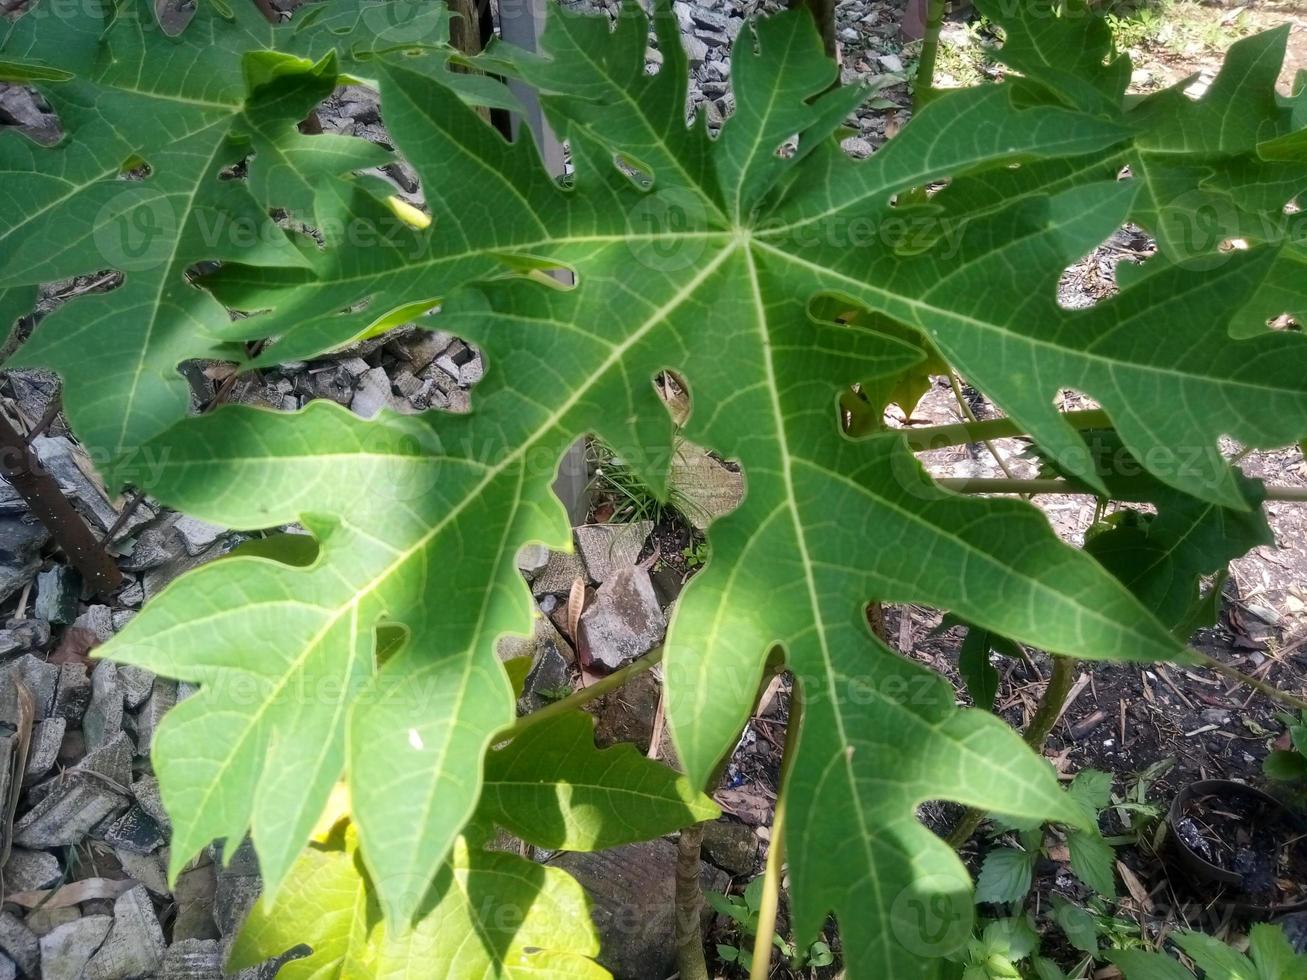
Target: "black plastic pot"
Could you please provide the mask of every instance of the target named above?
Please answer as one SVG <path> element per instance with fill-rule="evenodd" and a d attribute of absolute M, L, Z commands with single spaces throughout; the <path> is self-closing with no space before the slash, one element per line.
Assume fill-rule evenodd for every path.
<path fill-rule="evenodd" d="M 1228 780 L 1204 780 L 1190 784 L 1179 792 L 1172 803 L 1168 816 L 1168 826 L 1171 849 L 1177 865 L 1191 877 L 1198 886 L 1217 884 L 1227 889 L 1236 913 L 1252 918 L 1264 918 L 1307 909 L 1307 898 L 1293 903 L 1269 904 L 1251 899 L 1242 874 L 1212 863 L 1187 843 L 1181 833 L 1180 825 L 1191 802 L 1211 798 L 1218 810 L 1221 800 L 1257 801 L 1269 812 L 1277 813 L 1283 826 L 1295 828 L 1295 836 L 1307 833 L 1307 824 L 1291 809 L 1275 797 L 1251 786 Z M 1303 867 L 1294 877 L 1307 876 L 1307 860 Z"/>

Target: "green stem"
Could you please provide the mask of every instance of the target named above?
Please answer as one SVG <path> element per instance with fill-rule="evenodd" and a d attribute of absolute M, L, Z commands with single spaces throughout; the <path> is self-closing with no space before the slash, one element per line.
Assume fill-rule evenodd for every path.
<path fill-rule="evenodd" d="M 946 0 L 927 0 L 927 13 L 924 34 L 916 79 L 913 109 L 914 113 L 920 111 L 932 97 L 940 34 L 945 11 Z"/>
<path fill-rule="evenodd" d="M 681 830 L 677 845 L 677 861 L 675 879 L 675 927 L 678 967 L 680 980 L 710 980 L 705 958 L 701 919 L 703 899 L 700 887 L 699 874 L 704 825 L 699 823 Z"/>
<path fill-rule="evenodd" d="M 899 430 L 913 450 L 919 452 L 945 448 L 968 443 L 982 443 L 988 440 L 1029 435 L 1025 429 L 1010 417 L 979 422 L 957 423 L 935 426 L 910 427 Z M 1112 424 L 1106 412 L 1099 409 L 1062 413 L 1061 419 L 1078 430 L 1111 428 Z"/>
<path fill-rule="evenodd" d="M 798 737 L 802 722 L 802 706 L 800 689 L 797 682 L 792 690 L 783 751 L 780 787 L 771 832 L 771 839 L 764 876 L 764 884 L 750 971 L 750 980 L 766 980 L 769 974 L 775 933 L 784 858 L 786 800 L 790 773 L 793 769 Z"/>
<path fill-rule="evenodd" d="M 1307 711 L 1307 700 L 1280 690 L 1267 682 L 1247 674 L 1221 662 L 1204 653 L 1190 648 L 1187 652 L 1201 661 L 1202 665 L 1211 670 L 1255 690 L 1273 700 L 1299 711 Z"/>
<path fill-rule="evenodd" d="M 966 399 L 957 376 L 951 369 L 948 376 L 951 388 L 960 410 L 969 423 L 974 424 L 979 422 Z M 1016 478 L 1007 463 L 999 453 L 993 439 L 983 439 L 982 443 L 1005 476 L 1011 480 Z"/>
<path fill-rule="evenodd" d="M 1074 679 L 1078 661 L 1071 657 L 1053 656 L 1053 671 L 1037 706 L 1035 714 L 1023 735 L 1025 743 L 1037 753 L 1042 752 L 1044 744 L 1061 714 Z M 979 808 L 969 808 L 947 839 L 947 843 L 956 849 L 967 842 L 988 813 Z"/>
<path fill-rule="evenodd" d="M 538 724 L 580 707 L 622 686 L 635 676 L 656 666 L 663 658 L 663 648 L 660 646 L 643 657 L 590 685 L 517 720 L 514 724 L 503 729 L 495 735 L 492 741 L 496 743 L 514 739 Z"/>
<path fill-rule="evenodd" d="M 1099 496 L 1095 491 L 1067 481 L 1058 479 L 964 478 L 938 478 L 934 481 L 943 488 L 957 493 L 972 494 L 1054 494 Z M 1307 487 L 1277 486 L 1265 486 L 1265 500 L 1285 502 L 1307 502 Z"/>

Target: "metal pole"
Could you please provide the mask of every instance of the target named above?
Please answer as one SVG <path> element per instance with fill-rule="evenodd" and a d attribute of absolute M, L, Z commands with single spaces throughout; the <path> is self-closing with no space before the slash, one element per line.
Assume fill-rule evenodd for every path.
<path fill-rule="evenodd" d="M 523 107 L 523 113 L 512 116 L 512 130 L 515 140 L 523 123 L 533 136 L 547 170 L 558 177 L 564 173 L 563 145 L 545 119 L 538 95 L 534 89 L 517 81 L 510 81 L 509 86 Z M 505 41 L 525 49 L 535 51 L 544 28 L 548 0 L 499 0 L 499 32 Z M 588 478 L 584 439 L 580 439 L 562 457 L 554 491 L 562 502 L 574 526 L 585 522 L 589 511 Z M 572 283 L 571 273 L 559 272 L 557 277 L 568 284 Z"/>

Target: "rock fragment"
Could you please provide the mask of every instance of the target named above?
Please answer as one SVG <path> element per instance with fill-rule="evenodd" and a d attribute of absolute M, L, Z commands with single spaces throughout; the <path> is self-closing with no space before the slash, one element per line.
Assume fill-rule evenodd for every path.
<path fill-rule="evenodd" d="M 40 939 L 41 980 L 85 980 L 87 965 L 105 940 L 114 922 L 113 916 L 105 915 L 90 915 L 73 920 L 57 927 Z"/>
<path fill-rule="evenodd" d="M 82 726 L 88 751 L 93 751 L 105 745 L 121 732 L 123 722 L 124 696 L 119 680 L 119 667 L 111 661 L 100 661 L 91 674 L 92 693 L 91 700 L 84 717 Z"/>
<path fill-rule="evenodd" d="M 82 585 L 80 575 L 74 570 L 66 566 L 57 565 L 37 575 L 35 610 L 37 616 L 53 624 L 70 625 L 77 617 Z"/>
<path fill-rule="evenodd" d="M 605 524 L 583 525 L 575 529 L 576 543 L 591 579 L 601 583 L 607 580 L 617 568 L 635 564 L 654 526 L 652 521 L 642 521 L 629 524 Z"/>
<path fill-rule="evenodd" d="M 674 843 L 660 839 L 589 853 L 561 853 L 549 862 L 575 877 L 592 900 L 592 916 L 602 944 L 598 961 L 623 980 L 662 980 L 676 971 L 675 914 L 674 882 L 677 851 Z M 722 891 L 730 879 L 719 870 L 701 864 L 700 879 L 705 890 Z M 706 925 L 712 910 L 704 904 Z"/>
<path fill-rule="evenodd" d="M 14 847 L 3 867 L 2 873 L 6 894 L 50 888 L 59 881 L 62 874 L 60 865 L 56 857 L 48 852 Z"/>
<path fill-rule="evenodd" d="M 599 589 L 593 604 L 582 613 L 580 620 L 580 651 L 582 662 L 610 670 L 616 670 L 653 649 L 662 640 L 667 628 L 667 621 L 658 602 L 647 571 L 637 566 L 627 566 L 616 571 Z"/>
<path fill-rule="evenodd" d="M 8 957 L 12 959 L 22 973 L 29 977 L 36 977 L 40 968 L 40 950 L 38 938 L 24 923 L 11 913 L 0 910 L 0 948 Z"/>
<path fill-rule="evenodd" d="M 18 845 L 37 849 L 78 844 L 102 821 L 125 810 L 129 801 L 90 776 L 65 774 L 54 777 L 41 786 L 51 784 L 34 806 L 16 822 L 12 841 Z"/>
<path fill-rule="evenodd" d="M 132 980 L 153 975 L 162 962 L 165 946 L 164 936 L 145 887 L 137 886 L 122 894 L 114 901 L 112 925 L 103 943 L 85 967 L 84 980 Z"/>

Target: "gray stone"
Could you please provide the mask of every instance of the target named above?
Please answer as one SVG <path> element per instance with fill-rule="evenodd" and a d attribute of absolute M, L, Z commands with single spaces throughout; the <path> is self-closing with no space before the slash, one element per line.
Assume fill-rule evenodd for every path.
<path fill-rule="evenodd" d="M 110 661 L 100 661 L 91 674 L 92 697 L 84 716 L 82 726 L 88 751 L 93 751 L 105 745 L 121 733 L 124 707 L 123 692 L 118 679 L 118 666 Z"/>
<path fill-rule="evenodd" d="M 28 518 L 15 516 L 0 517 L 0 603 L 28 583 L 39 566 L 41 549 L 49 538 L 49 533 L 38 523 Z"/>
<path fill-rule="evenodd" d="M 25 976 L 33 978 L 37 977 L 40 966 L 40 950 L 38 938 L 23 922 L 9 912 L 0 911 L 0 949 L 12 959 Z"/>
<path fill-rule="evenodd" d="M 40 436 L 31 443 L 41 463 L 54 475 L 64 492 L 82 504 L 96 523 L 104 530 L 114 525 L 120 516 L 99 483 L 86 474 L 95 468 L 81 451 L 67 438 L 60 436 Z M 143 502 L 119 531 L 124 537 L 154 519 L 155 515 L 151 507 Z"/>
<path fill-rule="evenodd" d="M 845 152 L 857 159 L 861 159 L 871 156 L 875 149 L 870 142 L 860 137 L 851 137 L 842 141 L 841 145 Z"/>
<path fill-rule="evenodd" d="M 18 621 L 16 629 L 13 623 L 8 627 L 0 630 L 0 658 L 42 647 L 49 637 L 49 625 L 40 620 Z M 38 639 L 33 630 L 25 627 L 39 625 L 44 627 L 43 635 Z"/>
<path fill-rule="evenodd" d="M 552 642 L 546 642 L 537 652 L 531 669 L 526 676 L 522 695 L 518 703 L 519 713 L 529 713 L 570 694 L 572 690 L 572 681 L 569 663 Z"/>
<path fill-rule="evenodd" d="M 121 816 L 100 831 L 101 839 L 112 847 L 140 854 L 149 854 L 159 849 L 166 842 L 162 832 L 157 823 L 138 804 L 129 809 Z"/>
<path fill-rule="evenodd" d="M 479 381 L 484 374 L 484 368 L 480 353 L 460 340 L 454 340 L 442 355 L 435 359 L 435 365 L 456 381 L 461 387 L 469 387 Z"/>
<path fill-rule="evenodd" d="M 174 900 L 177 906 L 177 913 L 173 923 L 172 936 L 173 941 L 218 939 L 220 935 L 214 916 L 215 897 L 217 882 L 216 866 L 210 861 L 182 872 L 178 878 L 174 891 Z"/>
<path fill-rule="evenodd" d="M 86 967 L 85 980 L 130 980 L 153 975 L 162 962 L 165 948 L 164 936 L 145 887 L 137 886 L 119 896 L 114 902 L 112 926 L 106 939 Z"/>
<path fill-rule="evenodd" d="M 254 875 L 233 875 L 225 872 L 218 875 L 213 908 L 213 917 L 222 937 L 233 937 L 261 892 L 262 886 L 261 878 Z"/>
<path fill-rule="evenodd" d="M 703 832 L 702 851 L 707 860 L 734 876 L 750 875 L 754 872 L 758 857 L 759 843 L 752 827 L 724 818 L 704 824 Z"/>
<path fill-rule="evenodd" d="M 151 775 L 147 775 L 140 778 L 131 784 L 131 790 L 138 803 L 156 822 L 166 835 L 171 832 L 171 824 L 162 801 L 157 778 Z"/>
<path fill-rule="evenodd" d="M 34 725 L 29 746 L 25 776 L 27 780 L 34 781 L 42 777 L 52 769 L 59 753 L 65 733 L 67 723 L 63 717 L 52 717 Z"/>
<path fill-rule="evenodd" d="M 533 633 L 529 636 L 506 635 L 500 638 L 497 644 L 497 654 L 501 660 L 508 660 L 520 657 L 530 657 L 534 659 L 546 645 L 551 644 L 569 663 L 574 661 L 575 656 L 570 644 L 566 641 L 548 616 L 537 612 L 533 617 Z M 552 595 L 546 599 L 555 604 L 550 609 L 556 608 L 556 601 Z"/>
<path fill-rule="evenodd" d="M 681 441 L 673 455 L 669 476 L 669 488 L 676 496 L 679 508 L 697 529 L 704 531 L 712 521 L 733 511 L 743 499 L 744 481 L 742 473 L 726 466 L 703 449 L 687 441 Z"/>
<path fill-rule="evenodd" d="M 76 618 L 73 625 L 87 630 L 94 634 L 100 642 L 106 642 L 115 632 L 113 620 L 113 610 L 107 605 L 98 604 L 89 606 L 86 611 Z"/>
<path fill-rule="evenodd" d="M 366 419 L 376 416 L 381 410 L 394 406 L 389 379 L 384 369 L 379 367 L 370 369 L 361 375 L 350 407 L 354 413 Z"/>
<path fill-rule="evenodd" d="M 0 980 L 16 980 L 17 974 L 17 967 L 14 961 L 4 954 L 0 952 Z"/>
<path fill-rule="evenodd" d="M 599 589 L 593 604 L 581 614 L 579 630 L 579 650 L 583 663 L 598 665 L 609 670 L 615 670 L 648 652 L 661 642 L 666 631 L 667 623 L 657 599 L 647 571 L 637 566 L 628 566 L 616 571 Z"/>
<path fill-rule="evenodd" d="M 148 757 L 154 734 L 164 715 L 177 703 L 178 686 L 176 682 L 165 678 L 158 678 L 155 682 L 153 691 L 137 715 L 136 740 L 136 750 L 138 755 Z"/>
<path fill-rule="evenodd" d="M 569 593 L 575 580 L 580 577 L 584 582 L 586 575 L 585 565 L 577 553 L 552 552 L 545 568 L 532 582 L 532 592 L 537 598 L 546 594 L 565 594 Z"/>
<path fill-rule="evenodd" d="M 170 890 L 167 882 L 165 865 L 161 853 L 140 854 L 121 848 L 115 848 L 114 853 L 117 860 L 129 877 L 143 885 L 151 894 L 164 898 L 170 897 Z"/>
<path fill-rule="evenodd" d="M 517 567 L 530 582 L 544 571 L 549 562 L 550 554 L 549 550 L 542 544 L 530 544 L 522 547 L 517 556 Z"/>
<path fill-rule="evenodd" d="M 134 746 L 129 736 L 122 732 L 118 732 L 105 744 L 89 752 L 69 772 L 73 774 L 88 773 L 103 777 L 113 787 L 119 787 L 125 790 L 132 781 L 132 761 L 134 754 Z"/>
<path fill-rule="evenodd" d="M 66 566 L 57 565 L 37 575 L 35 610 L 37 616 L 53 624 L 70 625 L 77 617 L 82 585 L 80 575 L 74 570 Z"/>
<path fill-rule="evenodd" d="M 685 35 L 682 40 L 688 60 L 692 66 L 703 63 L 708 55 L 708 46 L 704 41 L 693 35 Z"/>
<path fill-rule="evenodd" d="M 85 667 L 76 663 L 66 663 L 60 665 L 53 710 L 54 715 L 68 721 L 80 723 L 90 704 L 92 691 L 90 678 Z"/>
<path fill-rule="evenodd" d="M 151 694 L 155 680 L 155 674 L 147 669 L 134 665 L 118 665 L 117 674 L 118 685 L 122 692 L 124 704 L 127 709 L 134 710 L 140 707 Z"/>
<path fill-rule="evenodd" d="M 46 907 L 30 911 L 25 919 L 25 924 L 36 937 L 44 937 L 55 929 L 61 926 L 77 920 L 82 914 L 77 907 L 50 908 Z M 99 914 L 91 912 L 89 902 L 87 908 L 87 914 Z"/>
<path fill-rule="evenodd" d="M 62 873 L 57 857 L 47 852 L 14 847 L 4 865 L 2 874 L 6 893 L 12 893 L 38 890 L 51 887 L 59 881 Z"/>
<path fill-rule="evenodd" d="M 59 668 L 31 654 L 26 654 L 0 666 L 0 721 L 14 728 L 18 725 L 18 698 L 16 682 L 21 680 L 32 696 L 35 720 L 40 721 L 48 717 L 52 709 L 59 675 Z"/>
<path fill-rule="evenodd" d="M 650 520 L 629 524 L 609 524 L 583 525 L 575 529 L 576 544 L 591 579 L 601 583 L 607 580 L 617 568 L 635 564 L 654 526 Z"/>
<path fill-rule="evenodd" d="M 676 971 L 675 912 L 675 889 L 676 845 L 663 838 L 590 853 L 560 853 L 548 863 L 561 868 L 577 879 L 592 901 L 592 917 L 602 945 L 598 961 L 623 980 L 662 980 Z M 700 881 L 705 890 L 723 891 L 729 880 L 724 873 L 707 865 L 701 865 Z M 705 926 L 711 917 L 711 909 L 705 905 Z"/>
<path fill-rule="evenodd" d="M 175 940 L 166 951 L 156 980 L 224 980 L 222 943 L 217 939 L 187 939 L 179 941 Z"/>
<path fill-rule="evenodd" d="M 113 917 L 106 915 L 92 915 L 78 918 L 57 927 L 40 939 L 41 973 L 42 980 L 84 980 L 87 965 L 105 940 L 114 922 Z"/>
<path fill-rule="evenodd" d="M 214 543 L 227 530 L 223 527 L 211 524 L 192 517 L 181 516 L 173 526 L 183 539 L 185 549 L 189 555 L 198 556 Z"/>
<path fill-rule="evenodd" d="M 0 735 L 0 806 L 6 806 L 14 774 L 14 760 L 18 747 L 18 737 L 16 733 L 5 735 Z"/>
<path fill-rule="evenodd" d="M 13 842 L 21 846 L 40 848 L 79 844 L 94 827 L 107 818 L 114 816 L 126 809 L 128 800 L 89 776 L 64 774 L 48 781 L 53 787 L 15 824 Z"/>

